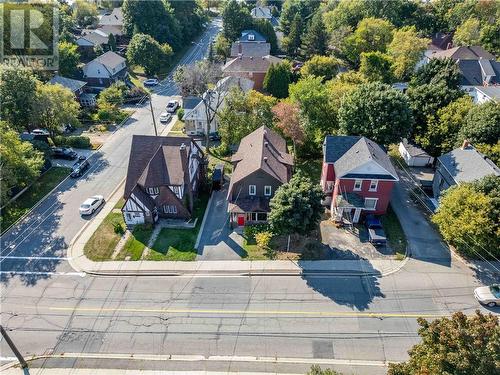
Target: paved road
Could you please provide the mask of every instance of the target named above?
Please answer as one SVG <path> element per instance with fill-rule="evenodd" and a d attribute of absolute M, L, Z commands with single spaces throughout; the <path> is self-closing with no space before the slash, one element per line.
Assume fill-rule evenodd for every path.
<path fill-rule="evenodd" d="M 13 276 L 20 277 L 27 285 L 35 285 L 39 279 L 51 277 L 54 272 L 63 273 L 72 271 L 65 259 L 67 245 L 83 226 L 88 218 L 79 217 L 78 207 L 87 197 L 98 194 L 108 197 L 126 175 L 132 134 L 154 134 L 149 103 L 144 103 L 123 126 L 110 137 L 99 151 L 95 152 L 90 158 L 91 167 L 84 177 L 77 179 L 67 179 L 24 220 L 1 237 L 0 264 L 1 281 L 6 281 Z M 206 55 L 211 38 L 220 31 L 220 21 L 216 20 L 208 28 L 199 41 L 193 44 L 179 64 L 190 64 L 203 59 Z M 156 119 L 164 109 L 170 97 L 179 93 L 170 75 L 155 88 L 156 93 L 152 95 L 153 109 Z M 158 133 L 166 135 L 176 121 L 172 121 L 166 126 L 157 121 Z"/>

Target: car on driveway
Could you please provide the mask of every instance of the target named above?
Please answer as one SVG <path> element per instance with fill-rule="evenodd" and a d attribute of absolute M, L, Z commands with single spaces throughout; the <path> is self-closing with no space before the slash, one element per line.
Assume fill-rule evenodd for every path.
<path fill-rule="evenodd" d="M 142 83 L 146 86 L 155 86 L 159 84 L 159 83 L 158 79 L 147 79 Z"/>
<path fill-rule="evenodd" d="M 474 290 L 474 295 L 478 302 L 489 307 L 500 306 L 500 284 L 496 284 L 489 286 L 479 287 Z"/>
<path fill-rule="evenodd" d="M 174 112 L 178 109 L 179 105 L 178 101 L 174 100 L 170 100 L 172 101 L 169 101 L 166 107 L 166 111 L 169 113 L 176 113 Z"/>
<path fill-rule="evenodd" d="M 215 190 L 219 190 L 222 188 L 224 181 L 224 165 L 222 164 L 217 164 L 214 169 L 212 175 L 212 189 Z"/>
<path fill-rule="evenodd" d="M 72 168 L 72 171 L 70 175 L 71 177 L 76 178 L 82 176 L 85 172 L 90 166 L 89 162 L 86 160 L 82 160 L 84 161 L 79 161 L 74 164 Z"/>
<path fill-rule="evenodd" d="M 72 160 L 76 159 L 78 156 L 76 152 L 70 148 L 54 147 L 56 148 L 52 148 L 53 159 L 54 158 Z"/>
<path fill-rule="evenodd" d="M 379 218 L 373 215 L 367 215 L 365 221 L 365 225 L 368 231 L 369 242 L 376 246 L 385 246 L 387 242 L 386 234 L 385 233 L 381 222 Z"/>
<path fill-rule="evenodd" d="M 85 200 L 81 205 L 79 209 L 80 215 L 90 215 L 94 213 L 105 201 L 103 196 L 101 195 L 95 195 Z"/>
<path fill-rule="evenodd" d="M 159 119 L 161 123 L 169 123 L 172 118 L 172 114 L 170 113 L 164 112 L 160 114 Z"/>

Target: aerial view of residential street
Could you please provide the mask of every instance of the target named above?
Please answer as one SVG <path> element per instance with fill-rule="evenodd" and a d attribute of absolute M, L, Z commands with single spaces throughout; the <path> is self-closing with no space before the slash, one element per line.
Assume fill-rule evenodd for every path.
<path fill-rule="evenodd" d="M 500 375 L 500 60 L 500 0 L 7 0 L 0 2 L 0 375 L 70 375 Z"/>

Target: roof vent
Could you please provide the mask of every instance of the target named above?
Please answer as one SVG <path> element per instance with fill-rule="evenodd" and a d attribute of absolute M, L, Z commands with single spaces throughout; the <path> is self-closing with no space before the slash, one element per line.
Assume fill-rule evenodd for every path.
<path fill-rule="evenodd" d="M 186 146 L 183 142 L 180 146 L 180 150 L 185 150 L 186 148 Z"/>
<path fill-rule="evenodd" d="M 264 144 L 267 148 L 269 144 L 269 142 L 267 141 L 265 141 Z"/>
<path fill-rule="evenodd" d="M 268 159 L 269 158 L 265 157 L 263 159 L 266 163 Z"/>
<path fill-rule="evenodd" d="M 470 145 L 469 141 L 466 139 L 465 138 L 462 145 L 462 149 L 464 150 L 467 149 Z"/>
<path fill-rule="evenodd" d="M 253 60 L 253 56 L 250 56 L 250 60 Z"/>

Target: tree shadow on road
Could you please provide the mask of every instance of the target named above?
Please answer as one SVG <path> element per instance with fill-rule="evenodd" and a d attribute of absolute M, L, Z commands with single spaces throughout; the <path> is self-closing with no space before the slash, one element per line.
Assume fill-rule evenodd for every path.
<path fill-rule="evenodd" d="M 380 289 L 379 278 L 382 276 L 379 270 L 375 269 L 368 260 L 348 250 L 343 250 L 344 257 L 334 260 L 339 267 L 336 275 L 330 276 L 326 271 L 323 276 L 321 272 L 313 273 L 307 273 L 301 277 L 306 281 L 309 287 L 338 304 L 347 306 L 362 311 L 368 309 L 372 301 L 376 298 L 386 298 Z M 298 263 L 304 270 L 312 270 L 315 264 L 305 261 L 299 261 Z M 362 274 L 356 275 L 355 269 L 363 269 Z"/>

